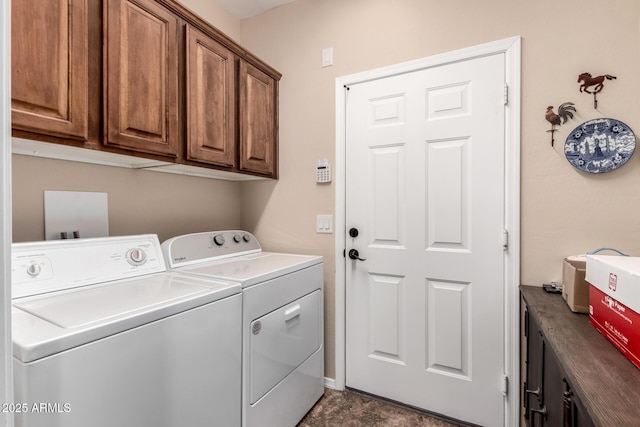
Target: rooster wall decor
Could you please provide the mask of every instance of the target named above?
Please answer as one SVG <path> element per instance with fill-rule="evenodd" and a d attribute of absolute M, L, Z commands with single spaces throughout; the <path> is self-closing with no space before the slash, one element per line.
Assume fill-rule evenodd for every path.
<path fill-rule="evenodd" d="M 578 83 L 583 82 L 580 86 L 580 92 L 585 92 L 593 95 L 594 99 L 594 109 L 597 109 L 597 94 L 603 89 L 605 80 L 613 80 L 617 78 L 617 77 L 607 74 L 595 77 L 592 77 L 590 73 L 584 73 L 578 75 Z M 589 88 L 593 88 L 590 91 Z"/>
<path fill-rule="evenodd" d="M 553 110 L 554 106 L 548 106 L 546 112 L 545 117 L 547 121 L 551 123 L 551 129 L 546 132 L 551 132 L 551 146 L 554 147 L 554 133 L 556 130 L 555 126 L 563 124 L 567 122 L 569 118 L 573 118 L 576 111 L 574 103 L 570 102 L 566 102 L 561 104 L 558 108 L 558 113 L 556 114 Z"/>

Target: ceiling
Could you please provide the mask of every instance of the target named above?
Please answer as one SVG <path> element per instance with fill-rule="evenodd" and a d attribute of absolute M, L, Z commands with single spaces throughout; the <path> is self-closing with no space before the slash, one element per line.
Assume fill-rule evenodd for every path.
<path fill-rule="evenodd" d="M 292 1 L 294 0 L 214 0 L 232 15 L 238 19 L 245 19 L 254 16 L 281 5 Z"/>

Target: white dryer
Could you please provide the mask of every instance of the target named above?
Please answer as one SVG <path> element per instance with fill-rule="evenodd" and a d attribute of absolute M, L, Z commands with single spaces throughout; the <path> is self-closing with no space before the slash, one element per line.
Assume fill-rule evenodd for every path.
<path fill-rule="evenodd" d="M 167 272 L 157 235 L 134 236 L 22 243 L 12 245 L 12 292 L 14 395 L 13 410 L 17 427 L 114 427 L 239 426 L 241 413 L 241 286 L 237 283 L 219 280 L 205 280 Z"/>
<path fill-rule="evenodd" d="M 243 303 L 242 324 L 243 357 L 242 404 L 242 426 L 247 427 L 294 427 L 324 394 L 323 301 L 323 257 L 314 256 L 263 252 L 259 243 L 253 235 L 244 231 L 232 230 L 189 234 L 172 238 L 161 244 L 169 268 L 196 277 L 235 281 L 242 284 Z"/>

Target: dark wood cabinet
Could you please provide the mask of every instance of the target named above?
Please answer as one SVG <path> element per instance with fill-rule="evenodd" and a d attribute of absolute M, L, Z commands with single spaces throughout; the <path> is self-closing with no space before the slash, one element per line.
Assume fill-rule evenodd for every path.
<path fill-rule="evenodd" d="M 230 167 L 235 165 L 236 142 L 235 135 L 235 67 L 236 57 L 231 51 L 210 37 L 189 25 L 186 25 L 186 42 L 187 50 L 186 61 L 187 135 L 187 160 L 215 164 Z"/>
<path fill-rule="evenodd" d="M 240 62 L 239 71 L 239 126 L 240 170 L 275 176 L 277 168 L 277 101 L 276 80 L 254 66 L 245 62 Z"/>
<path fill-rule="evenodd" d="M 526 372 L 523 390 L 524 417 L 528 426 L 533 427 L 552 426 L 565 427 L 590 427 L 594 425 L 578 397 L 573 391 L 565 373 L 557 357 L 547 340 L 536 317 L 526 308 L 525 315 L 524 332 L 526 339 Z"/>
<path fill-rule="evenodd" d="M 560 295 L 547 293 L 538 287 L 521 286 L 524 315 L 522 326 L 525 343 L 521 359 L 524 365 L 521 398 L 523 419 L 527 427 L 548 427 L 637 426 L 640 418 L 640 371 L 630 362 L 589 324 L 587 315 L 571 312 Z"/>
<path fill-rule="evenodd" d="M 130 150 L 178 157 L 178 18 L 153 0 L 110 0 L 105 3 L 105 15 L 104 22 L 106 47 L 105 82 L 105 144 Z"/>
<path fill-rule="evenodd" d="M 524 382 L 523 393 L 522 397 L 525 409 L 524 416 L 530 426 L 535 426 L 535 417 L 545 417 L 546 408 L 544 408 L 543 389 L 544 357 L 545 350 L 542 332 L 538 326 L 537 322 L 531 320 L 530 315 L 528 310 L 526 310 L 523 330 L 526 341 L 526 355 L 524 359 L 526 366 L 526 374 Z"/>
<path fill-rule="evenodd" d="M 88 9 L 87 1 L 79 0 L 37 0 L 29 1 L 13 0 L 11 6 L 12 36 L 11 40 L 12 112 L 12 127 L 19 130 L 82 141 L 88 141 L 88 116 L 87 112 L 88 94 Z"/>
<path fill-rule="evenodd" d="M 565 420 L 568 420 L 566 425 L 571 426 L 594 427 L 594 422 L 588 414 L 586 409 L 579 397 L 575 395 L 567 383 L 567 389 L 564 394 L 564 404 Z"/>

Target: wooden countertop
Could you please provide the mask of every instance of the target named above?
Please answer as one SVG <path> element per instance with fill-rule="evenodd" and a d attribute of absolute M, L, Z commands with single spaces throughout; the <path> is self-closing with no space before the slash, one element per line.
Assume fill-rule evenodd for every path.
<path fill-rule="evenodd" d="M 640 370 L 636 367 L 590 324 L 588 315 L 572 313 L 560 294 L 549 294 L 540 287 L 521 286 L 520 290 L 529 308 L 530 313 L 535 316 L 547 340 L 558 359 L 574 392 L 583 403 L 596 426 L 640 426 Z"/>

